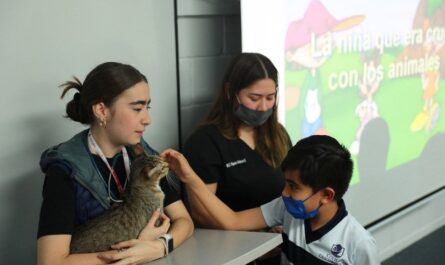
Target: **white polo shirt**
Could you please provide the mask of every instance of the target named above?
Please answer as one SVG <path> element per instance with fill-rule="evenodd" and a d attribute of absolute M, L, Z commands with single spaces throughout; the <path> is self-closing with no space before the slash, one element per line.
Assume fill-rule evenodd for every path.
<path fill-rule="evenodd" d="M 347 212 L 343 200 L 339 201 L 339 209 L 333 219 L 321 228 L 314 231 L 311 230 L 309 220 L 304 220 L 293 218 L 287 211 L 281 197 L 261 206 L 262 213 L 268 226 L 273 227 L 279 225 L 283 225 L 283 231 L 282 264 L 309 264 L 313 265 L 324 264 L 379 265 L 378 255 L 375 241 L 371 234 L 361 226 L 359 222 Z"/>

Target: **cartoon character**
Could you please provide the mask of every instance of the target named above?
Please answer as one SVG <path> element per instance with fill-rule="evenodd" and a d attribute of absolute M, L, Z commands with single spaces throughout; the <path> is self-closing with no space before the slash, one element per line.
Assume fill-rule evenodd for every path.
<path fill-rule="evenodd" d="M 439 88 L 440 74 L 439 67 L 433 67 L 423 72 L 421 76 L 422 80 L 422 84 L 423 94 L 422 98 L 424 102 L 422 110 L 419 112 L 411 123 L 410 126 L 411 131 L 415 132 L 419 131 L 423 129 L 428 132 L 434 128 L 436 124 L 439 117 L 440 111 L 440 107 L 434 98 L 437 93 Z M 425 40 L 423 47 L 426 55 L 429 59 L 437 55 L 438 51 L 443 47 L 443 43 L 435 41 L 429 40 Z M 428 18 L 424 18 L 424 31 L 430 27 L 430 23 Z"/>
<path fill-rule="evenodd" d="M 319 103 L 318 89 L 308 89 L 306 95 L 304 107 L 305 119 L 302 127 L 303 135 L 311 135 L 315 132 L 319 132 L 320 128 L 322 128 L 321 119 L 321 107 Z"/>
<path fill-rule="evenodd" d="M 360 93 L 364 100 L 356 107 L 355 112 L 360 121 L 360 125 L 356 132 L 355 138 L 349 149 L 351 154 L 355 155 L 359 153 L 361 136 L 366 125 L 373 119 L 379 117 L 379 113 L 377 104 L 374 100 L 374 95 L 379 88 L 380 84 L 382 78 L 378 77 L 371 79 L 363 76 L 361 82 L 359 83 Z M 380 63 L 378 51 L 371 54 L 371 58 L 366 58 L 366 56 L 362 54 L 362 60 L 365 65 L 370 68 L 375 68 Z"/>
<path fill-rule="evenodd" d="M 301 92 L 296 94 L 300 95 L 305 104 L 294 103 L 300 105 L 304 114 L 303 121 L 301 125 L 301 137 L 305 137 L 315 134 L 327 134 L 323 124 L 322 116 L 323 112 L 320 97 L 321 82 L 320 77 L 319 68 L 331 57 L 334 44 L 332 33 L 348 29 L 362 22 L 364 18 L 363 16 L 355 16 L 340 20 L 335 19 L 319 0 L 312 0 L 309 4 L 303 18 L 289 23 L 285 41 L 286 61 L 293 66 L 302 67 L 308 69 L 309 71 L 301 87 Z"/>

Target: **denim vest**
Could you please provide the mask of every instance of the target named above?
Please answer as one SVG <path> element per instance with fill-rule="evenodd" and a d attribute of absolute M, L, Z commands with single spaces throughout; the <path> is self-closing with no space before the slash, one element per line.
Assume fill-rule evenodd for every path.
<path fill-rule="evenodd" d="M 54 166 L 58 166 L 68 174 L 73 182 L 74 186 L 76 209 L 76 215 L 75 226 L 82 224 L 91 219 L 99 215 L 111 206 L 108 196 L 108 190 L 101 176 L 97 171 L 88 148 L 87 136 L 89 128 L 73 136 L 70 140 L 50 148 L 42 153 L 40 161 L 40 167 L 43 173 L 46 173 L 49 167 Z M 146 151 L 150 156 L 159 154 L 153 149 L 141 138 L 141 143 Z"/>

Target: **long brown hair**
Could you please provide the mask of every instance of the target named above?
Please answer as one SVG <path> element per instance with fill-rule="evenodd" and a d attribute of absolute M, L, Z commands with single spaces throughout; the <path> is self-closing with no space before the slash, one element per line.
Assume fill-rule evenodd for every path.
<path fill-rule="evenodd" d="M 216 125 L 223 135 L 230 139 L 234 139 L 238 137 L 238 129 L 243 122 L 234 114 L 239 105 L 236 97 L 240 90 L 248 87 L 259 80 L 268 78 L 273 80 L 278 88 L 278 74 L 277 70 L 271 61 L 264 55 L 257 53 L 242 53 L 234 58 L 227 67 L 222 84 L 222 88 L 209 113 L 200 126 L 212 124 Z M 266 163 L 274 168 L 278 168 L 288 151 L 290 141 L 286 132 L 282 125 L 278 123 L 277 108 L 276 103 L 273 108 L 273 112 L 271 116 L 264 124 L 255 128 L 255 149 Z"/>

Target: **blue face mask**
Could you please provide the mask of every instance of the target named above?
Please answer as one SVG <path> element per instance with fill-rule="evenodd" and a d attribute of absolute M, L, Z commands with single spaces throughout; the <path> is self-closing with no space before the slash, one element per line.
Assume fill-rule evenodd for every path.
<path fill-rule="evenodd" d="M 258 111 L 250 109 L 241 104 L 239 104 L 239 105 L 236 111 L 235 110 L 235 115 L 242 121 L 248 125 L 255 127 L 259 126 L 265 123 L 272 114 L 273 112 L 273 108 L 271 108 L 265 111 Z"/>
<path fill-rule="evenodd" d="M 285 206 L 287 210 L 294 218 L 299 219 L 310 219 L 315 217 L 319 212 L 319 207 L 316 209 L 310 212 L 306 212 L 304 204 L 305 201 L 315 194 L 315 193 L 303 200 L 295 200 L 289 197 L 282 196 Z"/>

